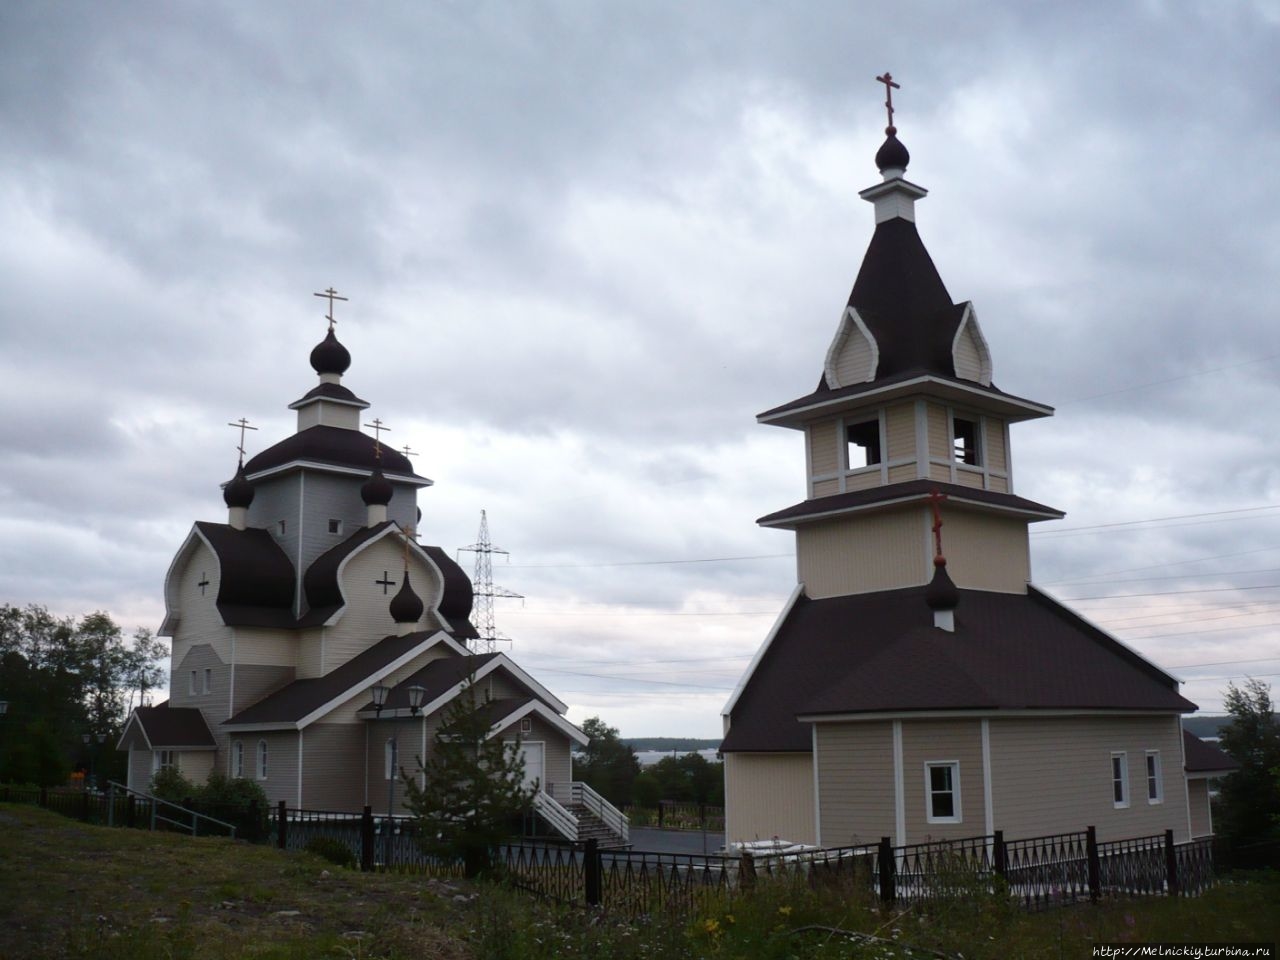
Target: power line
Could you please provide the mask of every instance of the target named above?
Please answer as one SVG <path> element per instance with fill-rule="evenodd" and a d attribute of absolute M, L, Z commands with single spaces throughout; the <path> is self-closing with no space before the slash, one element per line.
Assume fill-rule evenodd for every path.
<path fill-rule="evenodd" d="M 1187 595 L 1196 594 L 1230 592 L 1241 592 L 1251 590 L 1274 589 L 1280 588 L 1280 584 L 1216 588 L 1205 588 L 1189 590 L 1143 593 L 1123 594 L 1062 598 L 1064 602 L 1074 602 L 1098 600 Z"/>
<path fill-rule="evenodd" d="M 696 564 L 786 558 L 794 558 L 794 552 L 778 554 L 734 556 L 705 558 L 607 562 L 579 563 L 564 563 L 509 565 L 513 569 L 563 569 L 596 568 L 667 565 Z"/>

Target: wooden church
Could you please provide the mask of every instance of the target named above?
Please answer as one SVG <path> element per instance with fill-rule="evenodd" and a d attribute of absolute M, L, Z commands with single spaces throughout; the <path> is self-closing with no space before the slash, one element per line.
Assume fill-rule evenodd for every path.
<path fill-rule="evenodd" d="M 288 406 L 297 412 L 297 432 L 244 462 L 223 489 L 227 522 L 196 522 L 176 554 L 165 580 L 166 616 L 159 634 L 173 638 L 169 701 L 133 711 L 119 745 L 129 756 L 129 787 L 145 791 L 158 770 L 172 766 L 198 784 L 214 771 L 257 781 L 271 800 L 302 808 L 351 811 L 370 803 L 382 810 L 398 768 L 416 771 L 415 756 L 426 757 L 449 704 L 470 685 L 484 702 L 492 736 L 519 743 L 527 782 L 538 785 L 536 804 L 560 830 L 574 835 L 585 813 L 572 809 L 585 787 L 572 783 L 571 748 L 589 739 L 563 716 L 568 707 L 506 655 L 478 649 L 471 580 L 444 550 L 417 541 L 417 492 L 431 485 L 404 455 L 361 430 L 362 413 L 370 406 L 341 382 L 352 358 L 334 334 L 330 299 L 329 332 L 309 355 L 319 383 Z"/>
<path fill-rule="evenodd" d="M 813 392 L 759 414 L 758 422 L 797 430 L 804 436 L 806 499 L 759 519 L 763 526 L 795 531 L 798 584 L 723 710 L 728 842 L 780 838 L 827 846 L 873 842 L 886 835 L 897 845 L 988 834 L 999 828 L 1011 839 L 1096 827 L 1102 840 L 1172 831 L 1179 840 L 1209 834 L 1208 779 L 1232 766 L 1223 754 L 1196 741 L 1187 755 L 1179 715 L 1196 709 L 1170 674 L 1030 584 L 1028 526 L 1064 513 L 1016 494 L 1010 427 L 1053 415 L 1050 406 L 1001 391 L 993 381 L 992 355 L 971 302 L 954 303 L 917 232 L 914 207 L 927 191 L 904 178 L 910 155 L 895 133 L 891 108 L 887 138 L 874 158 L 883 180 L 859 194 L 874 206 L 874 232 Z"/>

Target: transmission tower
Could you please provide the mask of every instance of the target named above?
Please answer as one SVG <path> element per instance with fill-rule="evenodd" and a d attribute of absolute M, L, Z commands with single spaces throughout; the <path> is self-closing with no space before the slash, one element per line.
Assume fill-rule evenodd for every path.
<path fill-rule="evenodd" d="M 477 653 L 489 653 L 494 651 L 497 642 L 511 642 L 510 638 L 504 636 L 496 630 L 493 598 L 498 597 L 523 599 L 523 595 L 493 584 L 492 555 L 499 554 L 509 557 L 509 551 L 493 546 L 490 540 L 486 512 L 482 510 L 477 543 L 458 548 L 458 553 L 475 552 L 475 563 L 472 581 L 474 598 L 473 622 L 480 636 L 472 642 L 472 650 Z"/>

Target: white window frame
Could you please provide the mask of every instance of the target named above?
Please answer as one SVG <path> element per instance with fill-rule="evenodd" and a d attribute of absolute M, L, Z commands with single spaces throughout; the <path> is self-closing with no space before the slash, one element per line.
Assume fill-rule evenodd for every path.
<path fill-rule="evenodd" d="M 153 775 L 164 769 L 172 768 L 180 771 L 179 755 L 176 751 L 163 749 L 153 751 L 153 758 L 152 771 Z"/>
<path fill-rule="evenodd" d="M 397 752 L 395 743 L 392 738 L 388 738 L 385 742 L 384 747 L 384 780 L 391 780 L 394 776 L 394 763 L 397 758 L 393 758 L 393 754 Z"/>
<path fill-rule="evenodd" d="M 265 781 L 268 777 L 268 742 L 264 739 L 260 739 L 257 744 L 255 761 L 256 761 L 255 767 L 256 779 Z"/>
<path fill-rule="evenodd" d="M 198 671 L 193 669 L 189 673 L 189 695 L 197 695 L 198 679 Z"/>
<path fill-rule="evenodd" d="M 520 720 L 519 730 L 520 734 L 527 734 L 532 733 L 532 719 L 529 717 L 525 717 Z"/>
<path fill-rule="evenodd" d="M 1110 754 L 1111 762 L 1111 792 L 1114 809 L 1124 809 L 1130 807 L 1129 777 L 1126 751 L 1114 751 Z"/>
<path fill-rule="evenodd" d="M 1159 750 L 1147 750 L 1145 754 L 1145 772 L 1147 784 L 1147 799 L 1149 806 L 1163 803 L 1162 763 Z"/>
<path fill-rule="evenodd" d="M 929 824 L 958 823 L 963 822 L 961 802 L 960 779 L 960 762 L 956 760 L 926 761 L 924 765 L 924 786 L 926 819 Z M 934 801 L 935 793 L 941 794 L 949 792 L 952 798 L 952 816 L 936 816 L 934 810 Z M 950 791 L 934 791 L 932 784 L 932 773 L 933 769 L 946 769 L 950 771 L 951 787 Z"/>
<path fill-rule="evenodd" d="M 233 778 L 238 779 L 243 778 L 244 764 L 244 747 L 242 741 L 237 740 L 232 743 L 232 774 Z"/>
<path fill-rule="evenodd" d="M 212 689 L 212 668 L 207 667 L 203 669 L 202 684 L 202 694 L 209 694 Z"/>

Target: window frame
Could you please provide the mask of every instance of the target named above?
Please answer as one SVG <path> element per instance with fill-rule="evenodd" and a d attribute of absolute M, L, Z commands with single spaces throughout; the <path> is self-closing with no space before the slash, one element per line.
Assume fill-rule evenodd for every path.
<path fill-rule="evenodd" d="M 940 761 L 924 761 L 924 786 L 926 821 L 931 824 L 963 823 L 961 799 L 960 778 L 960 760 L 942 760 Z M 931 772 L 936 769 L 950 771 L 950 782 L 948 790 L 934 790 Z M 938 815 L 935 811 L 934 798 L 944 794 L 950 795 L 952 810 L 951 815 Z"/>
<path fill-rule="evenodd" d="M 153 751 L 153 756 L 152 771 L 153 775 L 165 769 L 174 769 L 180 772 L 179 755 L 177 751 L 169 749 L 158 749 Z"/>
<path fill-rule="evenodd" d="M 202 694 L 210 694 L 212 691 L 212 675 L 213 671 L 211 667 L 207 667 L 203 669 L 202 680 Z"/>
<path fill-rule="evenodd" d="M 844 471 L 855 472 L 880 468 L 884 462 L 884 447 L 883 428 L 879 411 L 869 418 L 843 422 L 844 440 Z M 874 427 L 874 437 L 867 436 L 870 443 L 865 444 L 854 441 L 853 433 L 860 428 L 871 428 Z M 851 456 L 852 448 L 856 447 L 866 451 L 865 463 L 855 465 Z"/>
<path fill-rule="evenodd" d="M 983 450 L 983 433 L 981 417 L 973 417 L 952 411 L 951 422 L 951 458 L 955 464 L 981 469 L 984 465 Z M 961 436 L 961 423 L 972 428 L 972 446 L 965 442 L 963 455 L 958 443 L 963 439 L 969 439 Z M 971 458 L 965 454 L 971 454 Z"/>
<path fill-rule="evenodd" d="M 1127 751 L 1112 751 L 1110 755 L 1111 763 L 1112 802 L 1115 809 L 1127 809 L 1130 805 L 1129 775 L 1127 757 Z"/>
<path fill-rule="evenodd" d="M 260 739 L 257 744 L 255 755 L 255 771 L 256 779 L 263 781 L 268 780 L 268 761 L 269 757 L 268 748 L 268 742 L 264 739 Z"/>
<path fill-rule="evenodd" d="M 327 530 L 330 535 L 341 535 L 343 531 L 343 521 L 338 518 L 328 518 L 327 523 Z"/>
<path fill-rule="evenodd" d="M 237 740 L 232 743 L 232 775 L 233 779 L 242 779 L 244 775 L 244 748 L 243 741 Z"/>
<path fill-rule="evenodd" d="M 1147 784 L 1147 801 L 1149 805 L 1162 804 L 1164 799 L 1162 773 L 1162 760 L 1159 750 L 1146 750 L 1145 755 L 1145 773 Z"/>

